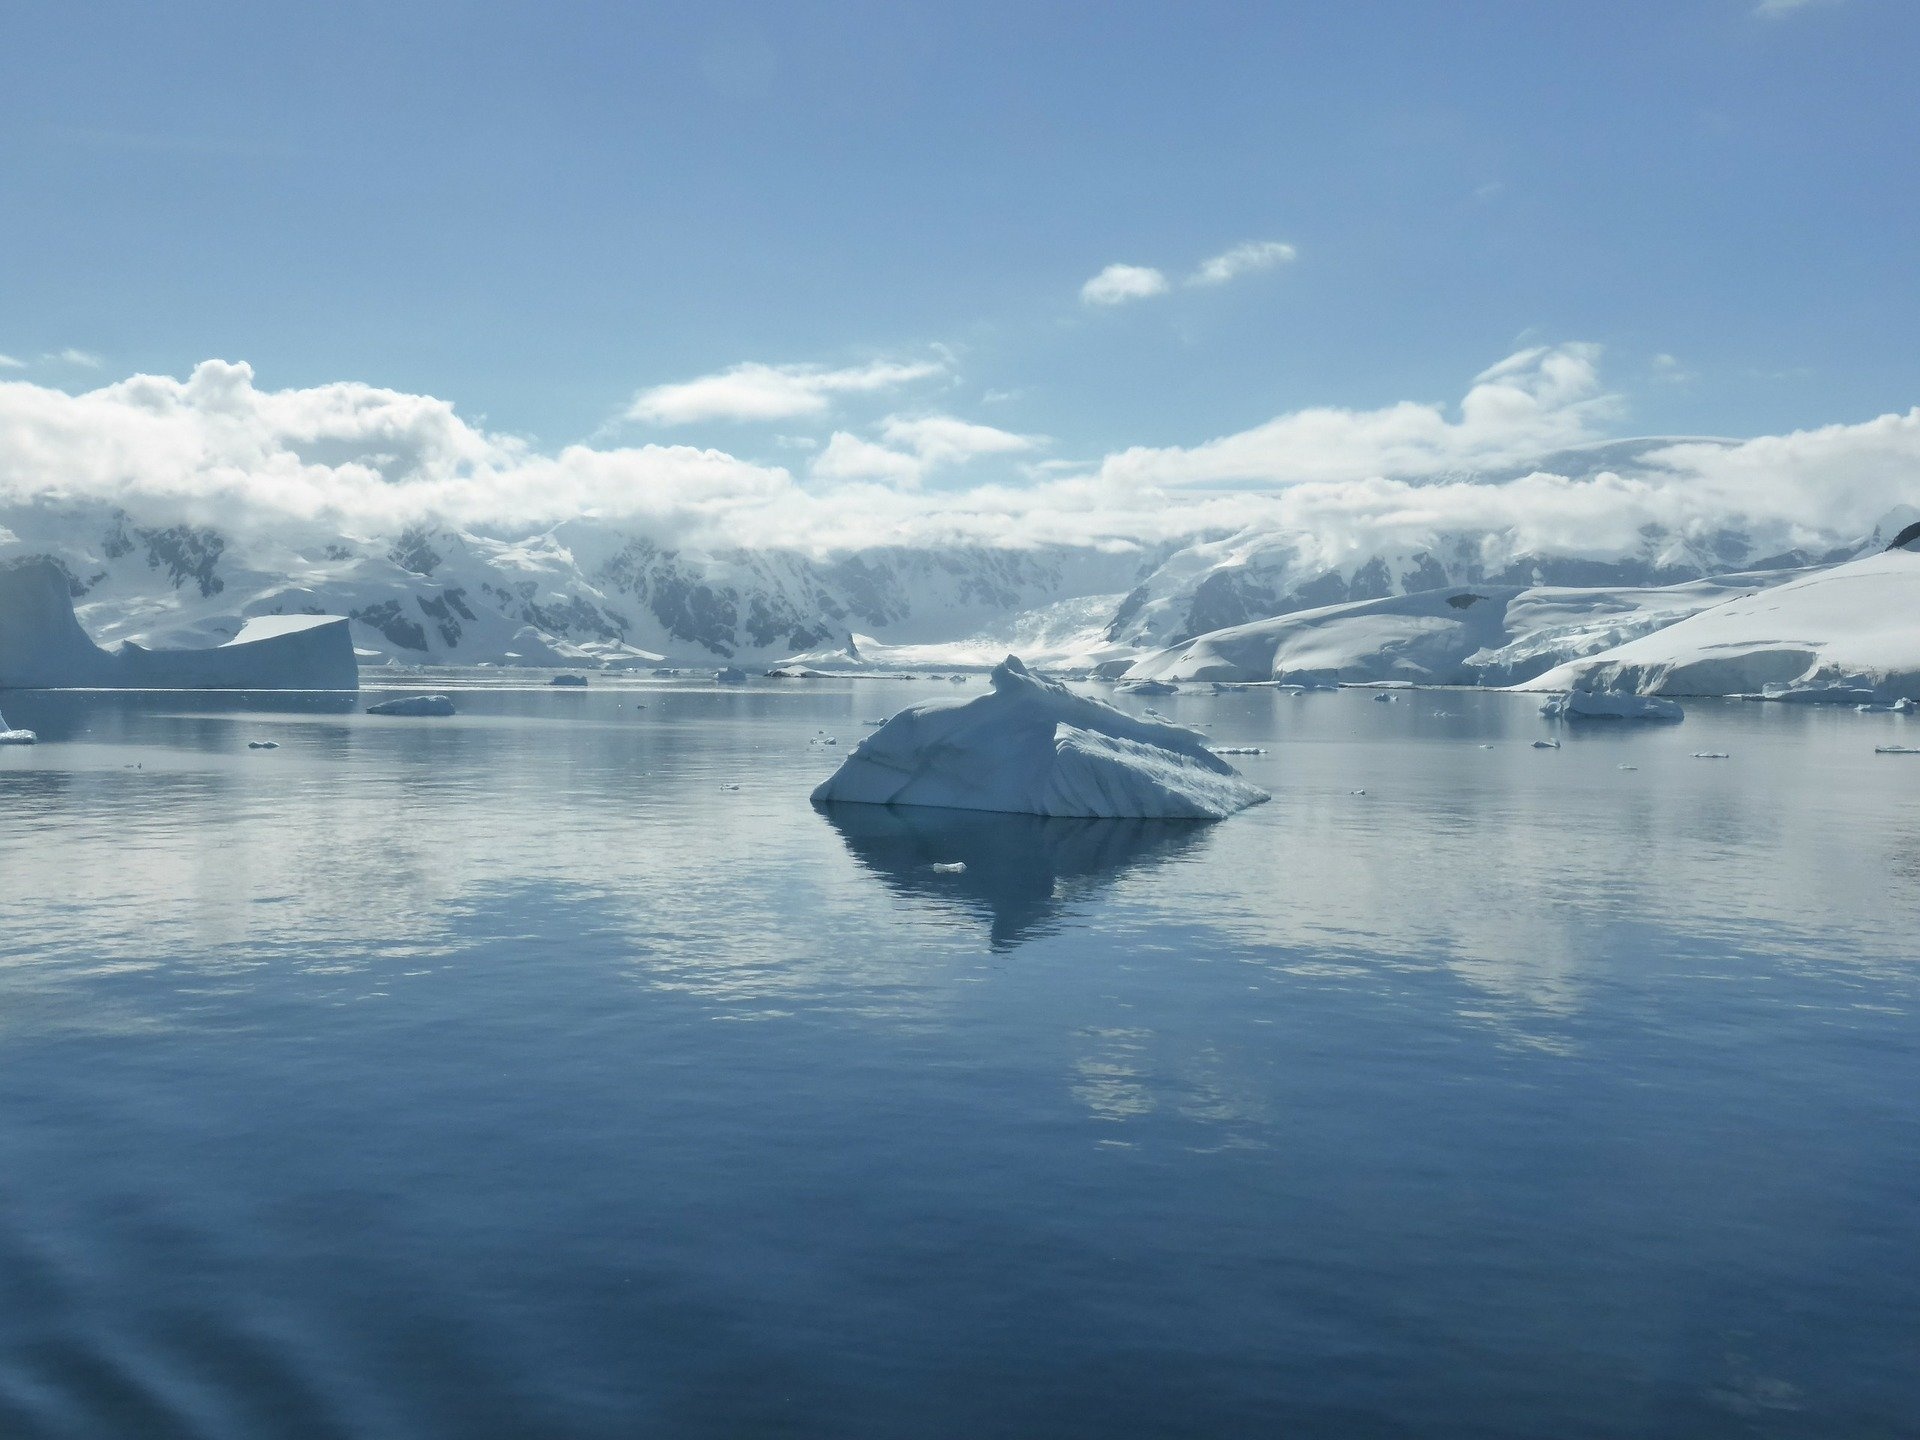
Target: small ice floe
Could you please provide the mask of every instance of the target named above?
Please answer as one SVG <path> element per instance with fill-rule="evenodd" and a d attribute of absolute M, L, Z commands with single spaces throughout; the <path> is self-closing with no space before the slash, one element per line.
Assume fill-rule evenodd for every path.
<path fill-rule="evenodd" d="M 868 727 L 878 727 L 887 723 L 886 719 L 881 718 L 877 719 L 868 719 L 862 723 Z"/>
<path fill-rule="evenodd" d="M 1375 703 L 1394 703 L 1396 699 L 1394 695 L 1383 693 L 1377 693 L 1372 697 Z"/>
<path fill-rule="evenodd" d="M 275 750 L 281 747 L 278 742 L 270 741 L 248 741 L 248 748 L 255 750 Z"/>
<path fill-rule="evenodd" d="M 739 783 L 723 783 L 720 788 L 722 791 L 731 792 L 738 792 L 741 788 Z"/>
<path fill-rule="evenodd" d="M 949 677 L 950 683 L 958 683 L 962 684 L 966 683 L 966 676 L 958 674 Z"/>
<path fill-rule="evenodd" d="M 931 868 L 934 873 L 945 874 L 957 874 L 964 873 L 968 866 L 963 862 L 938 862 L 933 864 Z"/>
<path fill-rule="evenodd" d="M 1490 750 L 1496 747 L 1491 743 L 1481 743 L 1476 747 L 1485 750 Z"/>
<path fill-rule="evenodd" d="M 1123 683 L 1120 688 L 1123 693 L 1137 695 L 1165 695 L 1179 693 L 1179 687 L 1171 683 L 1150 679 L 1141 679 Z"/>
<path fill-rule="evenodd" d="M 1888 703 L 1864 703 L 1855 705 L 1855 709 L 1862 713 L 1895 713 L 1900 714 L 1911 713 L 1915 708 L 1914 701 L 1906 696 Z"/>
<path fill-rule="evenodd" d="M 723 667 L 714 673 L 713 679 L 716 683 L 724 685 L 746 685 L 748 677 L 745 672 L 735 667 Z"/>
<path fill-rule="evenodd" d="M 370 715 L 412 717 L 450 717 L 456 713 L 451 700 L 445 695 L 419 695 L 402 697 L 366 706 L 366 713 Z"/>
<path fill-rule="evenodd" d="M 1349 792 L 1351 796 L 1357 796 L 1362 797 L 1366 796 L 1368 792 L 1364 789 L 1356 789 Z"/>
<path fill-rule="evenodd" d="M 1920 754 L 1920 747 L 1901 745 L 1875 746 L 1875 754 L 1890 754 L 1903 755 Z"/>
<path fill-rule="evenodd" d="M 1662 721 L 1678 721 L 1684 719 L 1684 710 L 1677 702 L 1659 697 L 1630 693 L 1576 691 L 1551 696 L 1540 708 L 1541 715 L 1555 719 L 1608 719 Z"/>
<path fill-rule="evenodd" d="M 1264 748 L 1255 746 L 1216 746 L 1211 748 L 1213 754 L 1221 756 L 1231 756 L 1262 755 L 1268 753 Z"/>
<path fill-rule="evenodd" d="M 1705 751 L 1701 752 L 1693 752 L 1692 758 L 1707 759 L 1722 759 L 1731 758 L 1729 752 L 1722 752 Z"/>
<path fill-rule="evenodd" d="M 1532 748 L 1539 749 L 1561 749 L 1561 742 L 1556 739 L 1548 739 L 1546 740 L 1535 740 L 1532 744 Z"/>
<path fill-rule="evenodd" d="M 588 681 L 585 676 L 570 674 L 560 674 L 552 677 L 549 681 L 549 685 L 553 687 L 570 688 L 579 688 L 588 686 Z"/>
<path fill-rule="evenodd" d="M 1634 765 L 1626 763 L 1621 763 L 1616 766 L 1616 770 L 1627 771 L 1634 771 L 1639 768 Z"/>
<path fill-rule="evenodd" d="M 37 734 L 30 730 L 9 728 L 4 716 L 0 714 L 0 745 L 29 745 L 37 743 Z"/>

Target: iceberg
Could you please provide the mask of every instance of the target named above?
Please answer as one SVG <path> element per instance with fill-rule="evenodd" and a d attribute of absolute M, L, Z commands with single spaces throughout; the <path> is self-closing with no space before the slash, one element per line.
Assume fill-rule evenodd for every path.
<path fill-rule="evenodd" d="M 30 730 L 9 728 L 4 716 L 0 714 L 0 745 L 29 745 L 37 742 L 37 734 Z"/>
<path fill-rule="evenodd" d="M 1060 683 L 1037 677 L 1015 656 L 1008 656 L 991 674 L 991 692 L 967 699 L 925 701 L 898 713 L 860 742 L 811 796 L 816 804 L 906 805 L 1064 817 L 1218 819 L 1271 798 L 1210 751 L 1199 732 L 1163 722 L 1138 719 L 1100 701 L 1076 695 Z"/>
<path fill-rule="evenodd" d="M 744 685 L 748 678 L 745 672 L 735 667 L 728 666 L 722 668 L 715 672 L 714 677 L 715 682 L 724 685 Z"/>
<path fill-rule="evenodd" d="M 96 645 L 75 616 L 67 575 L 49 560 L 37 558 L 0 566 L 0 688 L 205 689 L 277 689 L 358 690 L 358 666 L 346 617 L 319 615 L 265 615 L 244 619 L 239 632 L 223 644 L 197 649 L 150 649 L 129 641 L 110 651 Z"/>
<path fill-rule="evenodd" d="M 1576 691 L 1551 696 L 1540 708 L 1541 715 L 1552 719 L 1623 719 L 1627 720 L 1678 721 L 1684 719 L 1684 710 L 1677 702 L 1657 697 L 1628 693 Z"/>
<path fill-rule="evenodd" d="M 549 681 L 550 687 L 577 688 L 586 687 L 589 682 L 585 676 L 568 673 L 563 673 L 552 677 Z"/>
<path fill-rule="evenodd" d="M 409 717 L 449 717 L 456 713 L 450 698 L 445 695 L 419 695 L 402 697 L 366 706 L 366 714 L 373 715 Z"/>

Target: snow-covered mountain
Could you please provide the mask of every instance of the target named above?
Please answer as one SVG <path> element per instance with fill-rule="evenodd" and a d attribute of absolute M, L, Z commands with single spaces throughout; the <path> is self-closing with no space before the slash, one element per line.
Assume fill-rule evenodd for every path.
<path fill-rule="evenodd" d="M 1255 528 L 1201 539 L 1173 552 L 1120 602 L 1104 637 L 1113 644 L 1147 650 L 1180 643 L 1217 630 L 1317 607 L 1465 586 L 1630 588 L 1663 587 L 1733 572 L 1792 569 L 1838 561 L 1884 546 L 1897 525 L 1920 514 L 1905 506 L 1895 511 L 1867 538 L 1836 526 L 1826 533 L 1697 521 L 1671 526 L 1648 522 L 1630 530 L 1625 540 L 1604 541 L 1575 522 L 1558 527 L 1553 539 L 1541 538 L 1537 516 L 1529 527 L 1496 519 L 1473 531 L 1430 529 L 1421 523 L 1416 490 L 1403 519 L 1349 535 Z M 1429 476 L 1421 485 L 1498 485 L 1526 474 L 1559 477 L 1569 495 L 1597 477 L 1625 477 L 1622 486 L 1660 470 L 1662 456 L 1678 447 L 1726 447 L 1727 441 L 1658 437 L 1606 442 L 1548 454 L 1529 464 L 1494 473 Z"/>
<path fill-rule="evenodd" d="M 1671 695 L 1757 694 L 1772 688 L 1848 695 L 1856 687 L 1884 699 L 1920 699 L 1920 571 L 1920 523 L 1904 528 L 1888 548 L 1719 605 L 1648 635 L 1548 671 L 1527 688 L 1608 690 Z"/>
<path fill-rule="evenodd" d="M 499 539 L 448 529 L 413 528 L 391 539 L 356 536 L 239 536 L 206 526 L 137 524 L 122 511 L 37 504 L 0 511 L 0 558 L 44 554 L 65 570 L 81 622 L 101 644 L 206 645 L 232 638 L 247 617 L 276 614 L 346 614 L 363 660 L 445 664 L 767 660 L 844 643 L 853 631 L 906 645 L 1003 628 L 1024 612 L 1089 595 L 1118 593 L 1139 576 L 1140 557 L 1088 548 L 900 547 L 862 550 L 824 561 L 795 552 L 680 550 L 585 519 L 527 537 Z"/>

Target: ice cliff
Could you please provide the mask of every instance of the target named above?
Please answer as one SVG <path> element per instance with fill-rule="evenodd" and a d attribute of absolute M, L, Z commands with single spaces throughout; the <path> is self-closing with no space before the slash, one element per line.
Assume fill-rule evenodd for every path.
<path fill-rule="evenodd" d="M 96 645 L 76 618 L 68 578 L 58 566 L 43 558 L 0 564 L 0 688 L 288 689 L 353 690 L 358 686 L 357 667 L 346 618 L 320 615 L 274 615 L 248 619 L 227 643 L 200 649 L 149 649 L 128 641 L 113 651 Z"/>

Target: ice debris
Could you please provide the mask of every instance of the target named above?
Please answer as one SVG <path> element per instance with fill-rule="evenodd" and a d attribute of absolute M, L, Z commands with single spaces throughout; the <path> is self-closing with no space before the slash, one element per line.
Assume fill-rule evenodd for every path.
<path fill-rule="evenodd" d="M 366 713 L 370 715 L 412 717 L 449 717 L 456 713 L 450 698 L 445 695 L 417 695 L 398 698 L 366 706 Z"/>

